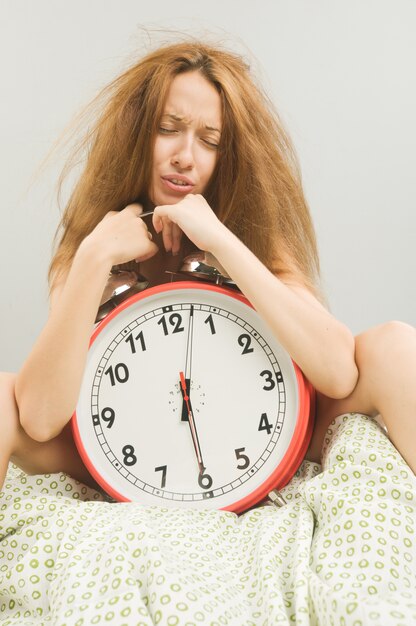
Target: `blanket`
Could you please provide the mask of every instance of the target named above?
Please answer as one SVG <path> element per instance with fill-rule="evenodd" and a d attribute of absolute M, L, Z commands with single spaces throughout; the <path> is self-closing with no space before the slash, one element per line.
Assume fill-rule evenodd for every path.
<path fill-rule="evenodd" d="M 7 626 L 87 626 L 95 624 L 124 626 L 186 626 L 201 625 L 260 626 L 269 624 L 409 626 L 416 623 L 416 479 L 377 422 L 357 413 L 336 417 L 326 434 L 321 466 L 305 460 L 290 483 L 281 490 L 285 505 L 264 504 L 239 515 L 219 510 L 194 511 L 175 508 L 147 507 L 133 503 L 118 503 L 63 474 L 29 476 L 11 464 L 0 497 L 0 624 Z"/>

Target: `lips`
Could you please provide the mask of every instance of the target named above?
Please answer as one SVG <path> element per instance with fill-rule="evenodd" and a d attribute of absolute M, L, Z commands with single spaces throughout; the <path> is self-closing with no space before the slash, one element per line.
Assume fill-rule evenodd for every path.
<path fill-rule="evenodd" d="M 181 194 L 186 194 L 191 192 L 195 185 L 190 179 L 185 176 L 178 174 L 170 174 L 161 177 L 163 183 L 171 190 Z"/>

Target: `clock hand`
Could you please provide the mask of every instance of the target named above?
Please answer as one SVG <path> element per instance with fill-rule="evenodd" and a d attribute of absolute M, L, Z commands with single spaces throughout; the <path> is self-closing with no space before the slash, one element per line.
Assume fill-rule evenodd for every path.
<path fill-rule="evenodd" d="M 188 396 L 190 396 L 191 371 L 192 365 L 192 356 L 193 334 L 193 314 L 194 312 L 193 305 L 191 305 L 190 310 L 190 314 L 189 319 L 187 341 L 186 348 L 185 371 L 185 376 L 186 388 Z M 182 407 L 182 420 L 185 420 L 188 414 L 188 410 L 184 399 Z"/>
<path fill-rule="evenodd" d="M 202 454 L 193 414 L 189 396 L 188 394 L 185 377 L 182 371 L 179 373 L 180 377 L 180 383 L 184 402 L 186 403 L 187 410 L 190 429 L 194 447 L 196 454 L 199 467 L 200 473 L 204 472 L 205 468 L 202 457 Z"/>
<path fill-rule="evenodd" d="M 192 304 L 190 308 L 190 313 L 188 331 L 186 354 L 185 373 L 185 377 L 190 380 L 191 376 L 192 358 L 193 332 L 193 319 L 194 319 L 193 315 L 194 311 Z"/>

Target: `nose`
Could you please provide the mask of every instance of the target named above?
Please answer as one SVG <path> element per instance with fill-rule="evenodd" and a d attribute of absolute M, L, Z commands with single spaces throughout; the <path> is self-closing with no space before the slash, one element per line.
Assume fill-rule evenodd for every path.
<path fill-rule="evenodd" d="M 194 166 L 193 143 L 192 138 L 188 136 L 182 136 L 180 143 L 176 145 L 176 149 L 173 154 L 171 159 L 171 163 L 182 170 L 191 170 Z"/>

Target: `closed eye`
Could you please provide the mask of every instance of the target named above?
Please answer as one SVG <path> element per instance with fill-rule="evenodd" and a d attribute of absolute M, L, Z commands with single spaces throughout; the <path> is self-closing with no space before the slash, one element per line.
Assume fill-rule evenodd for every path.
<path fill-rule="evenodd" d="M 177 133 L 180 131 L 178 129 L 174 129 L 163 127 L 159 127 L 159 131 L 161 134 L 165 134 L 167 135 Z M 201 140 L 204 144 L 213 149 L 218 149 L 219 145 L 214 141 L 212 141 L 206 138 L 201 138 Z"/>
<path fill-rule="evenodd" d="M 170 129 L 162 127 L 159 127 L 159 132 L 161 132 L 163 134 L 169 134 L 179 132 L 175 129 Z"/>
<path fill-rule="evenodd" d="M 210 141 L 207 139 L 202 139 L 202 141 L 210 147 L 215 148 L 213 149 L 218 149 L 219 145 L 217 143 Z"/>

